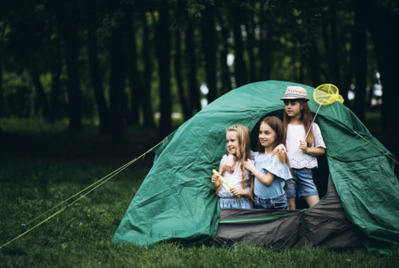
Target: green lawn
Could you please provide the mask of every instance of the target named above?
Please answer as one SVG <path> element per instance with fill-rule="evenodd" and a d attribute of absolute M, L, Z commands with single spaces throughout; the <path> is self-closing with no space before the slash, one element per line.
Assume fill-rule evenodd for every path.
<path fill-rule="evenodd" d="M 352 251 L 299 248 L 280 250 L 245 244 L 237 244 L 233 246 L 218 246 L 203 244 L 189 246 L 177 243 L 162 243 L 148 249 L 144 249 L 131 245 L 118 246 L 111 243 L 112 237 L 131 200 L 151 166 L 153 153 L 138 161 L 103 185 L 77 202 L 69 201 L 32 222 L 30 221 L 145 152 L 158 142 L 155 134 L 152 130 L 129 129 L 125 140 L 116 142 L 105 136 L 98 135 L 94 127 L 86 126 L 86 131 L 73 137 L 66 135 L 66 123 L 61 123 L 50 127 L 37 120 L 7 120 L 1 119 L 0 124 L 5 133 L 0 134 L 0 247 L 22 234 L 66 205 L 72 203 L 69 207 L 8 245 L 0 249 L 0 267 L 230 267 L 397 267 L 399 256 L 376 256 L 361 250 Z"/>

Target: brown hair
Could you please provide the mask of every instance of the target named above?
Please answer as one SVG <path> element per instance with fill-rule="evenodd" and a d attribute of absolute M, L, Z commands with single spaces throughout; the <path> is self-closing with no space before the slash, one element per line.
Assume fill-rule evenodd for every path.
<path fill-rule="evenodd" d="M 273 148 L 280 144 L 285 144 L 286 132 L 283 123 L 278 117 L 274 116 L 269 116 L 271 117 L 266 117 L 262 119 L 261 124 L 264 123 L 268 125 L 275 131 L 276 135 L 275 139 L 273 143 Z M 287 155 L 283 156 L 279 154 L 276 157 L 278 158 L 280 162 L 289 164 L 288 163 Z M 258 139 L 258 151 L 262 151 L 263 147 Z"/>
<path fill-rule="evenodd" d="M 313 119 L 310 109 L 306 100 L 296 99 L 294 100 L 289 100 L 291 101 L 295 101 L 299 102 L 302 107 L 300 120 L 303 124 L 305 129 L 305 133 L 309 133 L 306 139 L 308 146 L 312 146 L 314 140 L 313 129 L 310 130 Z M 288 125 L 290 121 L 290 119 L 288 115 L 284 112 L 283 122 L 285 133 L 284 138 L 284 142 L 286 137 Z"/>

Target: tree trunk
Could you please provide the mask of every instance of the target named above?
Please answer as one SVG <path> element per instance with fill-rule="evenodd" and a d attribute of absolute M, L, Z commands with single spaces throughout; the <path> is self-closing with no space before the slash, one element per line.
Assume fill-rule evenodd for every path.
<path fill-rule="evenodd" d="M 215 10 L 214 6 L 207 5 L 202 15 L 201 29 L 202 31 L 202 41 L 203 51 L 205 58 L 206 82 L 208 89 L 208 94 L 207 98 L 209 103 L 216 99 L 216 43 L 215 20 Z"/>
<path fill-rule="evenodd" d="M 129 17 L 126 29 L 127 43 L 128 49 L 127 47 L 128 59 L 128 76 L 130 84 L 130 89 L 131 93 L 130 100 L 130 110 L 129 114 L 128 119 L 129 124 L 139 125 L 140 121 L 140 106 L 142 103 L 140 94 L 143 87 L 141 79 L 139 73 L 137 65 L 138 61 L 136 39 L 136 33 L 134 17 Z"/>
<path fill-rule="evenodd" d="M 381 3 L 376 3 L 373 1 L 366 1 L 367 9 L 368 26 L 374 43 L 381 80 L 383 88 L 382 107 L 382 132 L 385 136 L 385 143 L 387 147 L 396 157 L 399 156 L 399 140 L 397 137 L 397 127 L 399 124 L 399 118 L 397 115 L 397 101 L 399 98 L 399 90 L 397 90 L 397 80 L 399 76 L 399 65 L 397 64 L 399 61 L 399 39 L 398 39 L 395 31 L 399 28 L 399 15 L 388 7 L 377 6 Z"/>
<path fill-rule="evenodd" d="M 0 55 L 0 118 L 6 115 L 6 103 L 4 98 L 3 87 L 3 74 L 2 63 L 2 59 Z"/>
<path fill-rule="evenodd" d="M 255 65 L 255 61 L 256 63 L 254 48 L 255 50 L 255 36 L 254 23 L 255 25 L 254 19 L 254 15 L 255 15 L 251 10 L 251 12 L 246 20 L 246 26 L 247 40 L 248 40 L 247 44 L 247 48 L 249 65 L 249 76 L 250 82 L 254 82 L 258 80 L 256 76 Z"/>
<path fill-rule="evenodd" d="M 197 80 L 197 62 L 195 50 L 195 46 L 196 42 L 194 41 L 195 37 L 194 30 L 194 23 L 193 19 L 188 18 L 189 21 L 186 33 L 186 56 L 188 68 L 188 78 L 190 105 L 190 109 L 192 112 L 194 114 L 201 110 L 200 93 Z"/>
<path fill-rule="evenodd" d="M 262 9 L 262 15 L 260 15 L 260 31 L 259 48 L 260 68 L 259 72 L 257 76 L 260 80 L 268 80 L 270 79 L 271 67 L 271 49 L 272 43 L 271 39 L 272 33 L 271 34 L 267 28 L 268 24 L 269 25 L 266 20 L 266 16 L 264 15 L 266 11 Z"/>
<path fill-rule="evenodd" d="M 186 92 L 183 81 L 182 72 L 182 30 L 177 28 L 175 31 L 175 52 L 174 67 L 176 78 L 176 82 L 178 90 L 180 102 L 182 109 L 184 122 L 192 116 L 192 115 L 189 109 L 187 100 L 186 96 Z M 186 3 L 182 0 L 178 1 L 176 17 L 181 18 L 183 14 Z"/>
<path fill-rule="evenodd" d="M 321 18 L 322 38 L 323 36 L 324 45 L 326 49 L 328 68 L 329 71 L 327 77 L 324 79 L 335 85 L 341 90 L 341 82 L 339 68 L 339 44 L 337 38 L 336 5 L 335 1 L 333 1 L 330 8 L 325 12 Z"/>
<path fill-rule="evenodd" d="M 39 108 L 35 110 L 38 111 L 41 107 L 43 117 L 46 122 L 49 122 L 50 115 L 49 104 L 47 97 L 44 91 L 43 86 L 40 80 L 40 75 L 36 73 L 36 71 L 31 69 L 30 73 L 34 87 L 35 87 L 37 95 L 36 97 Z"/>
<path fill-rule="evenodd" d="M 151 85 L 152 69 L 153 71 L 150 55 L 150 51 L 149 32 L 147 22 L 146 15 L 143 11 L 142 15 L 143 39 L 143 52 L 142 50 L 143 57 L 144 71 L 143 78 L 144 76 L 144 81 L 141 94 L 142 100 L 143 114 L 144 122 L 144 126 L 151 127 L 155 126 L 152 106 L 151 97 Z"/>
<path fill-rule="evenodd" d="M 115 26 L 112 30 L 110 42 L 110 70 L 110 101 L 111 123 L 111 132 L 114 139 L 118 139 L 122 138 L 124 129 L 124 116 L 125 108 L 124 110 L 125 100 L 124 92 L 125 86 L 125 71 L 126 73 L 125 64 L 125 54 L 123 48 L 123 37 L 122 30 L 120 26 Z"/>
<path fill-rule="evenodd" d="M 222 41 L 221 39 L 222 47 L 222 49 L 220 55 L 220 71 L 221 75 L 222 91 L 221 93 L 224 94 L 231 90 L 232 89 L 231 80 L 231 75 L 228 64 L 227 63 L 228 53 L 229 43 L 228 45 L 229 34 L 229 30 L 227 26 L 225 24 L 222 15 L 219 11 L 218 13 L 218 17 L 219 23 L 221 26 Z"/>
<path fill-rule="evenodd" d="M 331 5 L 330 11 L 331 33 L 331 50 L 332 60 L 331 64 L 332 76 L 332 83 L 338 87 L 339 89 L 341 86 L 340 71 L 339 64 L 339 44 L 337 36 L 337 33 L 336 4 L 334 0 Z"/>
<path fill-rule="evenodd" d="M 98 51 L 96 31 L 97 19 L 96 8 L 95 1 L 88 1 L 87 16 L 88 20 L 87 21 L 88 25 L 87 36 L 88 58 L 89 62 L 89 67 L 91 83 L 93 87 L 99 117 L 100 125 L 100 133 L 108 133 L 110 130 L 109 113 L 103 89 L 103 82 L 100 68 L 100 64 L 98 58 Z"/>
<path fill-rule="evenodd" d="M 6 103 L 5 101 L 3 87 L 3 52 L 4 54 L 3 46 L 1 46 L 0 49 L 0 118 L 6 115 L 7 113 Z M 3 21 L 3 25 L 1 28 L 0 43 L 3 44 L 4 40 L 6 26 Z M 0 131 L 1 133 L 1 128 Z"/>
<path fill-rule="evenodd" d="M 58 20 L 58 26 L 64 41 L 66 65 L 67 77 L 68 108 L 69 120 L 69 132 L 72 133 L 83 130 L 82 123 L 82 106 L 80 82 L 79 76 L 78 51 L 78 23 L 77 18 L 78 14 L 77 7 L 77 0 L 72 0 L 67 3 L 63 4 L 65 2 L 53 2 L 52 4 Z"/>
<path fill-rule="evenodd" d="M 301 45 L 300 42 L 295 42 L 292 49 L 293 51 L 293 56 L 292 64 L 294 69 L 294 73 L 293 75 L 295 80 L 293 81 L 299 81 L 297 82 L 302 83 L 304 78 L 303 67 L 303 63 L 304 53 L 302 53 Z M 311 67 L 310 70 L 311 72 Z"/>
<path fill-rule="evenodd" d="M 158 50 L 159 66 L 160 88 L 160 134 L 162 138 L 170 134 L 171 130 L 171 112 L 172 114 L 171 105 L 171 99 L 170 76 L 170 37 L 169 26 L 170 22 L 169 15 L 169 0 L 161 1 L 159 13 L 158 34 L 157 33 L 158 41 L 157 39 Z"/>
<path fill-rule="evenodd" d="M 55 37 L 55 47 L 50 61 L 51 75 L 51 83 L 50 104 L 49 102 L 50 110 L 50 122 L 54 123 L 59 118 L 61 113 L 60 110 L 60 101 L 59 97 L 60 93 L 61 79 L 60 79 L 62 71 L 62 58 L 60 49 L 61 43 L 58 37 Z"/>
<path fill-rule="evenodd" d="M 367 69 L 367 55 L 366 40 L 364 8 L 364 2 L 360 0 L 355 0 L 355 14 L 354 45 L 354 49 L 355 78 L 355 99 L 353 108 L 355 113 L 360 120 L 364 122 L 365 116 L 366 97 Z"/>
<path fill-rule="evenodd" d="M 236 87 L 242 86 L 242 85 L 246 84 L 246 68 L 244 60 L 244 44 L 242 36 L 241 28 L 242 18 L 242 9 L 240 8 L 238 3 L 234 3 L 232 11 L 233 19 L 233 32 L 235 44 L 235 58 L 234 67 L 236 82 Z"/>
<path fill-rule="evenodd" d="M 355 53 L 356 55 L 355 46 L 355 27 L 353 27 L 353 32 L 351 36 L 350 45 L 351 43 L 350 48 L 348 52 L 347 52 L 349 55 L 345 57 L 348 58 L 349 61 L 345 64 L 344 75 L 343 83 L 339 90 L 344 99 L 344 105 L 348 107 L 349 109 L 353 110 L 351 102 L 348 101 L 348 93 L 352 83 L 354 75 L 355 63 Z"/>
<path fill-rule="evenodd" d="M 321 77 L 320 68 L 319 51 L 316 43 L 314 39 L 311 40 L 311 41 L 309 57 L 310 58 L 309 65 L 312 83 L 315 88 L 319 85 L 320 85 Z M 301 70 L 304 68 L 300 68 Z"/>

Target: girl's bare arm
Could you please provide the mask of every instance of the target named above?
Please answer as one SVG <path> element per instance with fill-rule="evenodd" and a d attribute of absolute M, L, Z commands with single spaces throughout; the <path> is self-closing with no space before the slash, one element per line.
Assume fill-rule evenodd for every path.
<path fill-rule="evenodd" d="M 252 172 L 257 179 L 267 186 L 270 186 L 274 180 L 274 175 L 269 172 L 266 174 L 265 174 L 257 169 L 254 165 L 254 161 L 252 160 L 247 160 L 245 163 L 245 168 Z"/>
<path fill-rule="evenodd" d="M 305 153 L 315 157 L 318 156 L 323 155 L 325 153 L 325 149 L 321 147 L 308 147 L 306 142 L 304 141 L 300 141 L 300 149 L 302 149 Z"/>
<path fill-rule="evenodd" d="M 230 154 L 229 154 L 227 158 L 226 162 L 224 166 L 225 171 L 230 172 L 228 173 L 232 173 L 234 172 L 235 164 L 235 159 L 234 155 Z"/>
<path fill-rule="evenodd" d="M 237 196 L 239 195 L 244 196 L 242 195 L 249 196 L 250 196 L 250 191 L 240 188 L 231 188 L 230 190 L 233 194 Z"/>

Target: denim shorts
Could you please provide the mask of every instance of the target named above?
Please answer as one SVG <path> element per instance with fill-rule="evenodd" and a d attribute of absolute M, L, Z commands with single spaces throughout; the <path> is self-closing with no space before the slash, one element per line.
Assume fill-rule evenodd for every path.
<path fill-rule="evenodd" d="M 219 197 L 219 205 L 221 209 L 237 208 L 240 209 L 251 209 L 253 208 L 253 204 L 250 198 L 246 197 L 236 198 L 238 197 Z"/>
<path fill-rule="evenodd" d="M 318 191 L 316 186 L 313 180 L 312 171 L 311 169 L 296 169 L 292 168 L 291 171 L 293 178 L 286 183 L 285 189 L 287 196 L 288 199 L 297 197 L 310 196 L 318 195 Z"/>
<path fill-rule="evenodd" d="M 287 198 L 285 193 L 281 195 L 273 198 L 262 198 L 255 196 L 255 208 L 262 209 L 288 209 L 288 203 Z"/>

